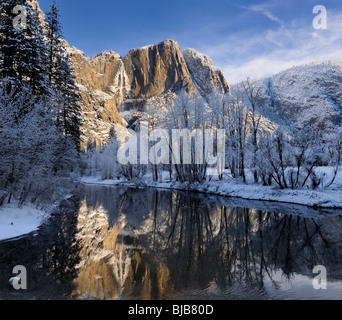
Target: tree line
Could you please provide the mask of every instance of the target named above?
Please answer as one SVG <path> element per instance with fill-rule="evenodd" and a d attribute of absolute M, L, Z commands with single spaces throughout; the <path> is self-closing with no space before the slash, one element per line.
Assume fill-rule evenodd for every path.
<path fill-rule="evenodd" d="M 172 136 L 171 131 L 175 129 L 202 130 L 212 130 L 225 129 L 225 171 L 217 173 L 220 180 L 232 180 L 243 183 L 255 183 L 267 186 L 274 185 L 282 189 L 295 189 L 306 188 L 313 189 L 329 187 L 335 181 L 341 161 L 342 147 L 342 131 L 339 127 L 333 132 L 322 132 L 313 127 L 295 128 L 288 129 L 282 126 L 274 126 L 261 116 L 260 110 L 266 108 L 261 104 L 266 102 L 261 98 L 263 87 L 247 79 L 240 84 L 240 91 L 241 97 L 215 92 L 205 99 L 196 92 L 192 93 L 183 90 L 177 95 L 154 98 L 149 100 L 146 107 L 146 115 L 142 120 L 148 122 L 150 129 L 162 128 L 168 132 L 168 137 Z M 168 172 L 168 180 L 181 182 L 198 183 L 211 180 L 213 171 L 209 172 L 211 165 L 205 154 L 205 146 L 200 148 L 204 159 L 203 163 L 196 163 L 196 149 L 198 141 L 193 141 L 190 149 L 192 164 L 184 163 L 185 155 L 181 150 L 181 163 L 157 164 L 153 162 L 148 164 L 129 164 L 123 165 L 117 162 L 117 152 L 120 145 L 114 135 L 106 146 L 97 148 L 90 141 L 89 145 L 87 174 L 92 175 L 100 174 L 103 179 L 117 178 L 124 177 L 129 180 L 142 178 L 148 174 L 152 175 L 153 181 L 162 181 L 163 173 Z M 157 145 L 159 141 L 150 143 L 151 150 L 155 151 L 157 159 L 161 150 L 152 147 Z M 327 166 L 331 168 L 329 173 L 319 170 L 319 166 Z M 170 160 L 173 155 L 170 147 Z M 139 137 L 139 127 L 136 133 Z"/>
<path fill-rule="evenodd" d="M 54 184 L 70 175 L 77 167 L 80 154 L 81 131 L 80 127 L 82 123 L 79 104 L 79 95 L 71 62 L 66 49 L 67 44 L 64 42 L 59 10 L 54 0 L 44 18 L 40 17 L 37 8 L 33 8 L 27 0 L 7 0 L 0 3 L 0 157 L 0 205 L 5 201 L 10 202 L 13 196 L 17 197 L 21 203 L 29 200 L 33 202 L 44 199 L 50 201 L 57 188 Z M 18 13 L 18 5 L 25 20 L 25 24 L 21 23 L 15 25 L 14 21 Z"/>

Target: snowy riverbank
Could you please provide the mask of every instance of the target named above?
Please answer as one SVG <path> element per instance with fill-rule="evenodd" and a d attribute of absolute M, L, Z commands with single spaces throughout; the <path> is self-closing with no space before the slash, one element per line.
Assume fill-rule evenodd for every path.
<path fill-rule="evenodd" d="M 9 204 L 5 202 L 0 208 L 0 241 L 19 238 L 37 230 L 42 226 L 45 221 L 50 217 L 52 212 L 64 201 L 66 201 L 73 196 L 73 194 L 65 193 L 65 195 L 59 200 L 52 204 L 47 206 L 45 204 L 44 209 L 39 209 L 34 205 L 28 203 L 21 206 L 19 205 L 19 201 L 14 198 Z"/>
<path fill-rule="evenodd" d="M 96 177 L 84 177 L 80 180 L 84 183 L 92 184 L 113 185 L 124 184 L 134 186 L 141 186 L 189 191 L 240 198 L 248 200 L 256 200 L 278 202 L 303 205 L 320 208 L 342 208 L 342 173 L 340 170 L 333 184 L 328 188 L 319 188 L 316 190 L 303 189 L 293 190 L 289 189 L 281 190 L 275 186 L 265 186 L 254 184 L 250 182 L 248 184 L 238 183 L 233 179 L 227 179 L 220 181 L 214 178 L 210 181 L 205 182 L 200 184 L 196 183 L 190 185 L 186 183 L 171 182 L 167 181 L 167 172 L 162 182 L 153 182 L 150 176 L 145 177 L 137 181 L 111 180 L 102 180 Z M 328 177 L 333 169 L 325 167 L 317 169 Z"/>
<path fill-rule="evenodd" d="M 327 189 L 320 188 L 316 190 L 307 190 L 303 189 L 295 190 L 288 189 L 282 190 L 274 186 L 265 186 L 253 184 L 250 180 L 248 184 L 238 183 L 235 180 L 228 177 L 221 181 L 214 178 L 210 181 L 199 184 L 175 183 L 167 180 L 168 176 L 166 172 L 163 177 L 163 182 L 153 182 L 152 177 L 148 176 L 136 181 L 114 180 L 102 180 L 98 177 L 83 177 L 80 182 L 88 184 L 111 185 L 123 185 L 137 187 L 149 187 L 199 192 L 209 194 L 240 198 L 247 200 L 253 200 L 278 203 L 287 203 L 307 206 L 317 208 L 335 208 L 342 209 L 342 171 L 340 171 L 332 185 Z M 5 204 L 0 207 L 0 241 L 21 236 L 29 233 L 38 229 L 49 215 L 47 211 L 41 210 L 29 205 L 24 205 L 18 208 L 18 202 L 13 200 L 10 204 Z M 320 168 L 318 169 L 328 177 L 332 168 Z M 69 193 L 66 198 L 71 196 Z"/>
<path fill-rule="evenodd" d="M 0 241 L 17 237 L 30 233 L 37 230 L 47 216 L 47 212 L 35 208 L 34 206 L 26 205 L 19 207 L 17 201 L 13 201 L 9 204 L 5 204 L 0 207 Z"/>

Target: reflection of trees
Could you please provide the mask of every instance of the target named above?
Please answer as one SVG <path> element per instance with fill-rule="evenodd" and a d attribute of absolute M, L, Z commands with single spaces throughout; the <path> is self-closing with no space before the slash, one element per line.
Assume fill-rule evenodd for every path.
<path fill-rule="evenodd" d="M 77 223 L 77 205 L 72 205 L 67 201 L 61 204 L 63 212 L 58 212 L 51 217 L 49 222 L 45 224 L 39 235 L 39 242 L 45 244 L 46 250 L 41 256 L 42 262 L 42 267 L 52 273 L 56 279 L 64 285 L 64 289 L 68 293 L 72 291 L 71 281 L 75 276 L 77 272 L 75 268 L 79 258 L 78 255 L 78 246 L 75 238 Z"/>
<path fill-rule="evenodd" d="M 28 290 L 22 291 L 16 298 L 30 298 L 49 299 L 63 296 L 70 293 L 73 288 L 69 285 L 76 274 L 75 266 L 78 261 L 78 251 L 75 239 L 78 201 L 75 196 L 69 199 L 62 201 L 60 205 L 54 212 L 37 234 L 32 234 L 19 240 L 6 242 L 0 244 L 0 283 L 5 286 L 12 275 L 12 268 L 16 265 L 22 265 L 26 267 L 28 278 Z M 10 294 L 9 287 L 2 287 L 0 291 L 5 295 Z"/>
<path fill-rule="evenodd" d="M 136 298 L 149 299 L 173 298 L 177 293 L 187 296 L 193 292 L 204 293 L 208 287 L 225 296 L 238 288 L 246 290 L 241 296 L 246 297 L 253 289 L 265 291 L 265 283 L 272 283 L 276 286 L 277 282 L 272 280 L 276 271 L 281 270 L 284 276 L 290 279 L 293 273 L 312 274 L 313 265 L 322 264 L 328 268 L 330 276 L 340 280 L 342 238 L 340 234 L 342 217 L 334 216 L 323 219 L 314 219 L 274 212 L 236 207 L 215 197 L 185 193 L 150 189 L 142 190 L 120 188 L 86 187 L 84 201 L 80 203 L 78 213 L 74 210 L 76 204 L 64 203 L 62 211 L 54 214 L 37 236 L 31 236 L 14 243 L 0 244 L 0 269 L 1 283 L 6 283 L 12 271 L 9 266 L 23 264 L 29 268 L 29 287 L 45 292 L 48 286 L 51 292 L 62 289 L 67 293 L 78 298 L 89 297 L 100 299 Z M 62 285 L 55 286 L 56 281 Z"/>
<path fill-rule="evenodd" d="M 237 282 L 252 287 L 263 288 L 266 276 L 272 283 L 272 275 L 277 270 L 282 270 L 283 274 L 289 279 L 294 272 L 308 274 L 312 274 L 313 265 L 322 264 L 328 266 L 334 264 L 334 259 L 341 250 L 340 244 L 329 247 L 329 241 L 320 226 L 325 224 L 325 220 L 317 221 L 311 218 L 306 218 L 278 213 L 272 213 L 244 208 L 231 208 L 208 203 L 200 196 L 183 195 L 182 193 L 168 193 L 169 199 L 168 204 L 172 203 L 166 211 L 163 207 L 165 203 L 153 202 L 152 217 L 154 221 L 150 235 L 146 237 L 143 245 L 155 250 L 165 262 L 170 271 L 170 280 L 174 288 L 181 291 L 188 288 L 203 288 L 214 282 L 219 288 L 224 289 Z M 339 217 L 335 217 L 330 223 L 340 222 Z M 168 227 L 162 226 L 163 222 Z"/>
<path fill-rule="evenodd" d="M 117 249 L 117 254 L 113 256 L 113 260 L 112 262 L 114 271 L 114 275 L 120 289 L 119 294 L 121 295 L 124 290 L 125 286 L 125 283 L 129 274 L 129 271 L 131 263 L 131 259 L 127 253 L 126 255 L 126 250 L 124 246 L 119 246 L 118 251 Z"/>
<path fill-rule="evenodd" d="M 333 265 L 341 249 L 340 241 L 332 242 L 337 233 L 326 235 L 331 225 L 342 225 L 339 217 L 329 219 L 319 220 L 292 215 L 230 206 L 209 197 L 186 193 L 147 189 L 148 190 L 120 189 L 113 188 L 110 195 L 112 202 L 104 201 L 109 221 L 116 222 L 121 215 L 125 218 L 125 229 L 129 234 L 116 240 L 123 244 L 134 243 L 134 247 L 125 251 L 130 255 L 131 261 L 130 272 L 126 279 L 122 292 L 125 296 L 152 299 L 171 297 L 178 291 L 201 289 L 214 285 L 223 292 L 236 285 L 246 288 L 264 289 L 266 279 L 276 286 L 276 282 L 272 280 L 275 271 L 282 270 L 283 275 L 289 279 L 294 272 L 312 275 L 312 267 L 317 264 Z M 103 203 L 92 194 L 87 200 L 88 204 Z M 121 261 L 125 260 L 123 255 Z M 105 197 L 109 196 L 106 192 Z"/>

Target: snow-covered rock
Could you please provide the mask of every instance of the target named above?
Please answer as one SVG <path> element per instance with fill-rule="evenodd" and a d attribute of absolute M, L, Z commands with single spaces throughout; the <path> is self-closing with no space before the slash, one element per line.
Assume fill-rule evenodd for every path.
<path fill-rule="evenodd" d="M 341 126 L 342 122 L 342 63 L 334 62 L 325 62 L 321 63 L 315 63 L 294 67 L 271 77 L 262 79 L 255 80 L 256 84 L 262 86 L 263 88 L 259 103 L 259 111 L 267 118 L 278 124 L 286 125 L 289 129 L 296 128 L 301 128 L 309 126 L 323 132 L 329 132 L 335 130 L 337 126 Z M 239 84 L 232 86 L 233 95 L 241 96 L 239 88 Z"/>
<path fill-rule="evenodd" d="M 230 89 L 224 77 L 223 73 L 219 69 L 215 68 L 212 61 L 209 56 L 204 54 L 200 53 L 193 49 L 187 49 L 183 51 L 184 58 L 193 80 L 196 86 L 202 95 L 207 96 L 216 91 L 224 94 L 229 93 Z"/>

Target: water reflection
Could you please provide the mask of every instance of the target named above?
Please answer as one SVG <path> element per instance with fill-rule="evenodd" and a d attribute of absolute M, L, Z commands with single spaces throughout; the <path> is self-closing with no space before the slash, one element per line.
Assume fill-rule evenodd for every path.
<path fill-rule="evenodd" d="M 77 285 L 74 294 L 80 298 L 116 299 L 120 298 L 131 299 L 207 298 L 230 299 L 234 298 L 245 299 L 272 298 L 272 294 L 281 292 L 290 282 L 293 294 L 290 298 L 312 298 L 316 295 L 312 286 L 312 268 L 319 263 L 327 267 L 330 280 L 341 280 L 341 216 L 337 215 L 319 219 L 305 218 L 296 215 L 230 206 L 229 203 L 220 203 L 217 198 L 171 191 L 126 189 L 102 187 L 87 187 L 85 199 L 80 209 L 78 223 L 78 232 L 76 237 L 81 243 L 79 274 L 75 281 Z M 329 290 L 329 298 L 336 297 L 339 292 Z M 326 292 L 321 292 L 319 298 L 326 298 Z M 303 287 L 303 279 L 308 279 L 307 284 Z"/>
<path fill-rule="evenodd" d="M 46 223 L 42 226 L 38 232 L 34 232 L 27 236 L 21 239 L 13 241 L 6 241 L 0 242 L 0 299 L 63 299 L 71 294 L 73 289 L 73 279 L 77 276 L 77 271 L 75 267 L 79 260 L 79 250 L 78 241 L 75 237 L 77 232 L 77 209 L 79 205 L 77 197 L 73 197 L 68 200 L 62 201 L 61 205 L 54 212 Z M 13 276 L 12 271 L 15 265 L 22 265 L 26 267 L 27 271 L 27 290 L 16 291 L 8 285 L 8 279 Z"/>
<path fill-rule="evenodd" d="M 341 237 L 342 215 L 335 211 L 324 212 L 298 206 L 280 205 L 263 202 L 250 202 L 219 197 L 163 190 L 116 187 L 86 186 L 79 196 L 65 202 L 38 232 L 20 240 L 0 243 L 0 299 L 165 299 L 342 299 L 342 241 Z M 14 266 L 19 264 L 28 267 L 29 290 L 17 292 L 5 286 Z M 312 284 L 313 275 L 312 270 L 315 265 L 323 265 L 328 269 L 328 290 L 314 290 Z"/>

